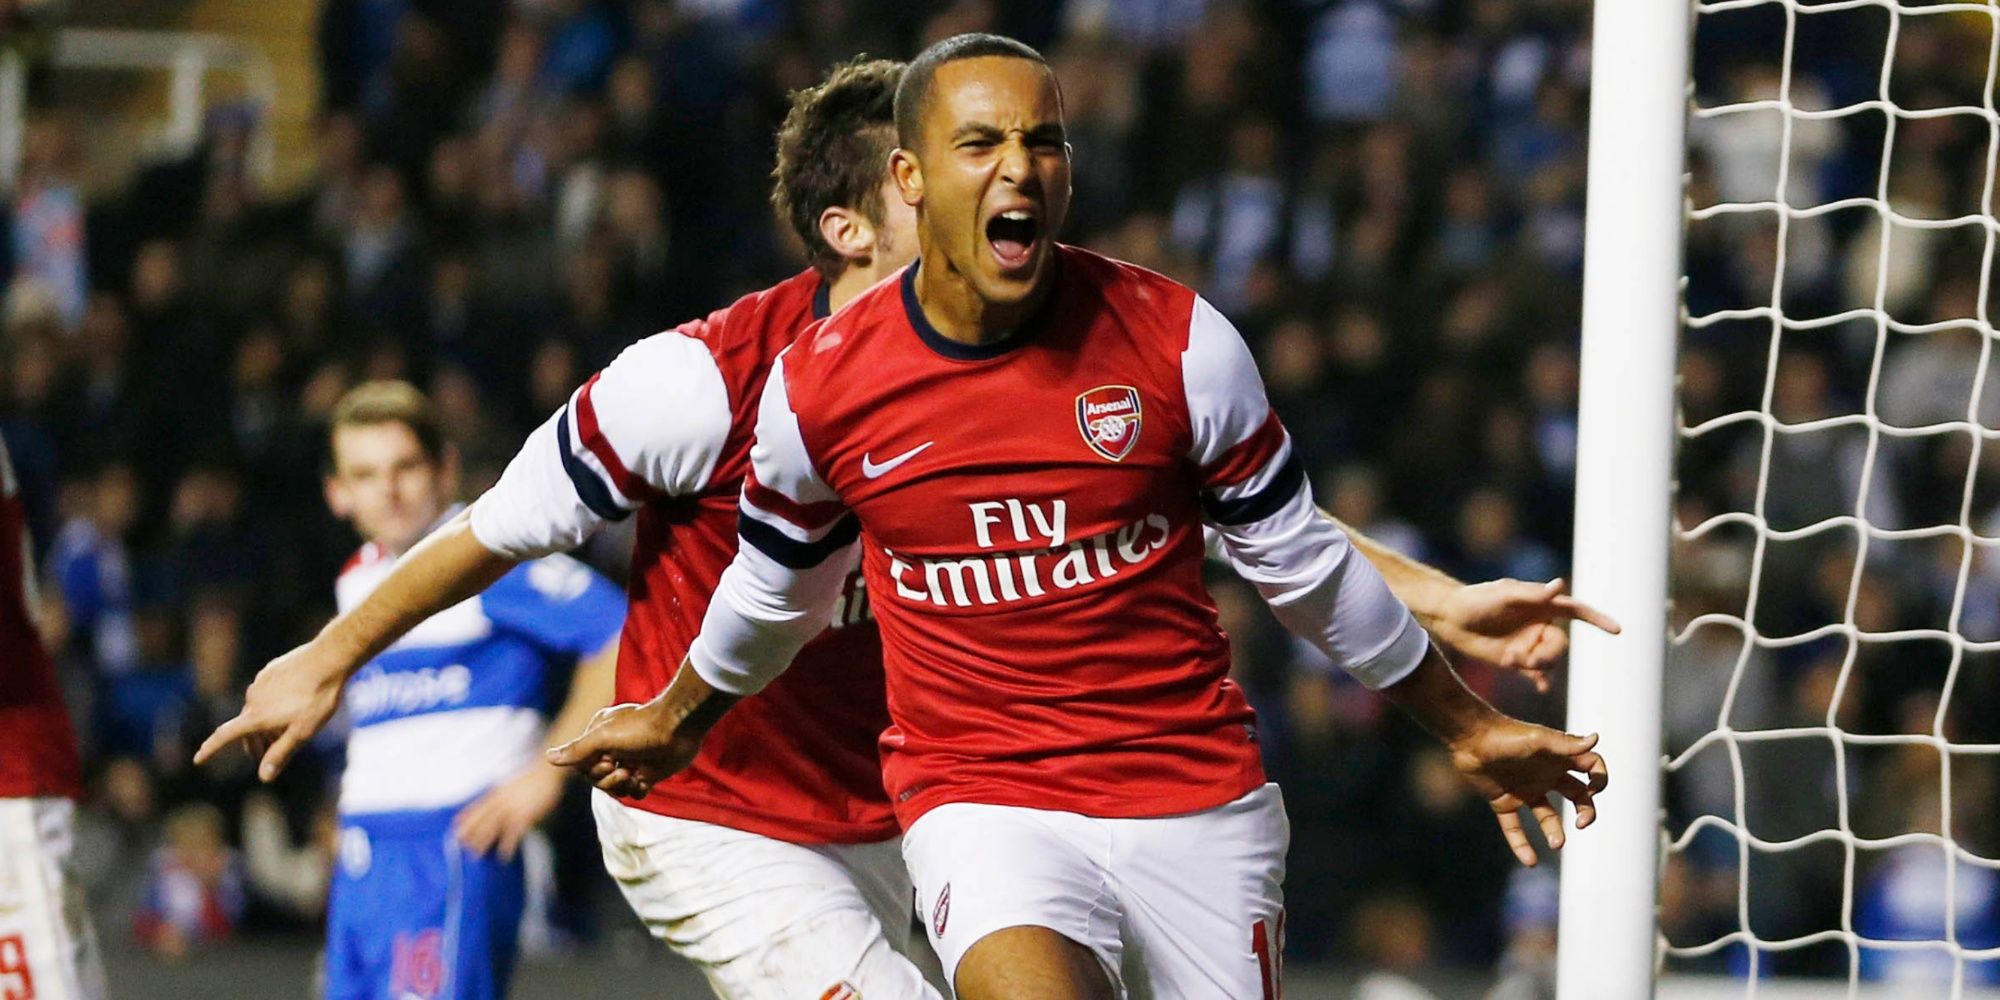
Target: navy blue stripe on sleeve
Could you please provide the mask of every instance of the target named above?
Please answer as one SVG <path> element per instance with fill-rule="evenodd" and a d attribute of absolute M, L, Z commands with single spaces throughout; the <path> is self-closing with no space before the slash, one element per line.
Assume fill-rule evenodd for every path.
<path fill-rule="evenodd" d="M 1209 494 L 1203 496 L 1203 505 L 1210 522 L 1222 525 L 1244 525 L 1261 521 L 1283 508 L 1300 489 L 1305 479 L 1303 467 L 1294 448 L 1278 472 L 1263 489 L 1231 500 L 1224 500 Z"/>
<path fill-rule="evenodd" d="M 815 542 L 802 542 L 792 538 L 776 528 L 746 514 L 739 514 L 739 532 L 741 539 L 785 567 L 796 570 L 814 568 L 858 538 L 858 520 L 851 514 L 845 515 L 830 528 L 824 537 Z"/>
<path fill-rule="evenodd" d="M 606 520 L 621 521 L 630 513 L 619 505 L 613 497 L 608 486 L 575 454 L 569 430 L 569 417 L 567 412 L 557 419 L 558 447 L 564 470 L 586 507 Z"/>

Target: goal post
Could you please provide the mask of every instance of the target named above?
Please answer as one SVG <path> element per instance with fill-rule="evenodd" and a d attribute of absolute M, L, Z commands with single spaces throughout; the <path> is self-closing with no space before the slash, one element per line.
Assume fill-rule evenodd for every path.
<path fill-rule="evenodd" d="M 1657 947 L 1655 916 L 1660 832 L 1662 708 L 1674 442 L 1674 389 L 1680 309 L 1684 150 L 1692 8 L 1688 0 L 1596 0 L 1593 27 L 1573 582 L 1575 591 L 1622 622 L 1625 632 L 1615 637 L 1581 627 L 1573 632 L 1567 726 L 1573 732 L 1598 732 L 1613 778 L 1592 828 L 1570 838 L 1561 856 L 1558 992 L 1559 1000 L 1633 1000 L 1652 997 Z"/>
<path fill-rule="evenodd" d="M 1625 621 L 1625 636 L 1575 635 L 1568 726 L 1600 732 L 1614 775 L 1596 826 L 1564 851 L 1558 969 L 1562 1000 L 1664 996 L 2000 997 L 2000 560 L 2000 331 L 1992 315 L 2000 290 L 2000 0 L 1598 0 L 1595 11 L 1579 421 L 1575 578 L 1578 592 Z M 1685 558 L 1684 574 L 1670 575 L 1669 552 Z M 1669 593 L 1684 603 L 1669 626 Z"/>

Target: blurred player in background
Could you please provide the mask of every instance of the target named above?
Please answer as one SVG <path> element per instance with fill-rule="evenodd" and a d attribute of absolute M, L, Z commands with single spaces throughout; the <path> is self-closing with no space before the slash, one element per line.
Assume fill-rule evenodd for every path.
<path fill-rule="evenodd" d="M 53 660 L 41 639 L 31 613 L 35 577 L 19 482 L 4 442 L 0 440 L 0 997 L 45 1000 L 97 1000 L 105 995 L 95 940 L 83 904 L 83 892 L 70 873 L 75 801 L 83 792 L 77 740 L 57 682 Z"/>
<path fill-rule="evenodd" d="M 688 763 L 731 705 L 777 678 L 800 647 L 838 612 L 858 540 L 884 643 L 892 726 L 883 738 L 885 779 L 906 831 L 904 851 L 931 938 L 961 1000 L 1053 1000 L 1123 996 L 1273 998 L 1280 989 L 1287 817 L 1276 787 L 1265 781 L 1252 711 L 1228 676 L 1229 652 L 1201 577 L 1204 524 L 1218 533 L 1225 561 L 1261 591 L 1282 623 L 1407 711 L 1452 748 L 1454 763 L 1488 801 L 1522 863 L 1537 860 L 1516 811 L 1529 807 L 1553 848 L 1564 838 L 1551 794 L 1572 798 L 1586 826 L 1607 773 L 1589 738 L 1511 720 L 1468 691 L 1412 615 L 1338 529 L 1322 517 L 1243 341 L 1224 317 L 1190 290 L 1158 275 L 1053 242 L 1069 206 L 1070 165 L 1058 84 L 1038 52 L 1005 38 L 971 34 L 941 41 L 913 60 L 896 94 L 898 148 L 890 163 L 901 200 L 918 207 L 921 262 L 805 333 L 767 378 L 743 501 L 742 540 L 681 671 L 653 702 L 599 718 L 580 741 L 553 753 L 619 794 L 640 795 Z"/>
<path fill-rule="evenodd" d="M 442 607 L 366 663 L 346 688 L 345 704 L 353 725 L 341 784 L 339 850 L 329 904 L 325 996 L 332 1000 L 480 1000 L 505 996 L 526 894 L 519 843 L 559 800 L 565 773 L 539 759 L 552 671 L 574 667 L 565 704 L 548 728 L 551 737 L 576 732 L 609 697 L 624 603 L 616 587 L 572 558 L 554 555 L 515 567 L 478 595 Z M 419 541 L 454 517 L 457 468 L 424 395 L 405 382 L 370 382 L 349 391 L 332 412 L 326 500 L 366 541 L 337 578 L 337 603 L 344 612 L 357 608 Z"/>

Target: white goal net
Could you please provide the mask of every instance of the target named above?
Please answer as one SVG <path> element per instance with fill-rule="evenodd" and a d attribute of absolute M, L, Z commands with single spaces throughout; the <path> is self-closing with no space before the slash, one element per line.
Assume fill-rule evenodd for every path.
<path fill-rule="evenodd" d="M 1974 997 L 2000 989 L 2000 474 L 2000 359 L 1994 358 L 2000 5 L 1882 0 L 1726 0 L 1695 4 L 1671 621 L 1664 699 L 1665 766 L 1658 950 L 1664 974 L 1729 977 L 1734 995 Z"/>

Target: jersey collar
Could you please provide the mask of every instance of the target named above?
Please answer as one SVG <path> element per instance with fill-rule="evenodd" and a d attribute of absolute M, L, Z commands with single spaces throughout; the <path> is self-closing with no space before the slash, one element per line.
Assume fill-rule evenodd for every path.
<path fill-rule="evenodd" d="M 813 294 L 811 305 L 811 315 L 815 320 L 826 319 L 831 314 L 830 301 L 830 282 L 823 276 L 819 276 L 817 286 Z"/>
<path fill-rule="evenodd" d="M 934 352 L 952 360 L 979 361 L 998 358 L 1032 341 L 1048 326 L 1061 291 L 1060 287 L 1054 288 L 1039 308 L 1017 328 L 997 340 L 980 344 L 970 344 L 945 337 L 925 316 L 917 297 L 915 280 L 921 261 L 920 257 L 905 268 L 900 282 L 903 303 L 908 322 L 921 341 Z M 1056 267 L 1057 281 L 1060 275 L 1060 254 L 1052 262 Z"/>

